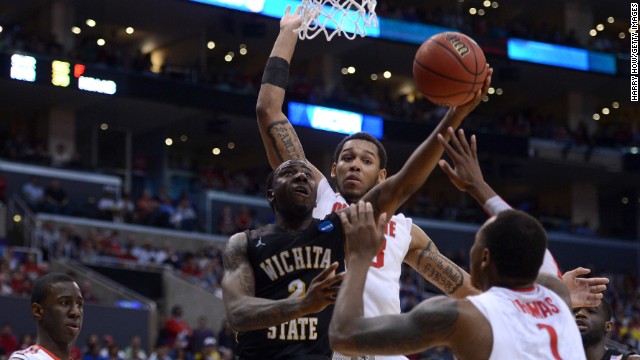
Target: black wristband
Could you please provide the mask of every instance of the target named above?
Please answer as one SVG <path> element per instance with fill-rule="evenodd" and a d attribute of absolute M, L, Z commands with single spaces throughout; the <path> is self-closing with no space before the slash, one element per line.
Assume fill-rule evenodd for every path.
<path fill-rule="evenodd" d="M 286 89 L 288 81 L 289 71 L 289 63 L 285 59 L 278 57 L 273 57 L 269 58 L 266 64 L 261 83 L 264 84 L 270 84 L 281 88 Z"/>

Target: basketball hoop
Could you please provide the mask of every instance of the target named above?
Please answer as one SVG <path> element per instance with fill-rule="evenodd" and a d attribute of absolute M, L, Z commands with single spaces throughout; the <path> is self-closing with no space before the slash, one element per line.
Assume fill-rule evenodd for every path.
<path fill-rule="evenodd" d="M 302 18 L 302 25 L 297 31 L 300 39 L 314 39 L 319 33 L 324 33 L 329 42 L 336 35 L 344 35 L 347 39 L 352 40 L 357 36 L 363 37 L 366 36 L 366 27 L 377 27 L 378 25 L 375 9 L 377 2 L 376 0 L 303 0 L 301 16 Z"/>

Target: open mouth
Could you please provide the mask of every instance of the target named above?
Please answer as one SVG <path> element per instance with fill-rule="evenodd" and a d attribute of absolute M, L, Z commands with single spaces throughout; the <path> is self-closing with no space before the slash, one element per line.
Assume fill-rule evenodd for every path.
<path fill-rule="evenodd" d="M 296 187 L 293 189 L 294 193 L 301 194 L 307 196 L 308 196 L 310 191 L 309 190 L 308 188 L 303 186 L 298 186 L 300 187 Z"/>

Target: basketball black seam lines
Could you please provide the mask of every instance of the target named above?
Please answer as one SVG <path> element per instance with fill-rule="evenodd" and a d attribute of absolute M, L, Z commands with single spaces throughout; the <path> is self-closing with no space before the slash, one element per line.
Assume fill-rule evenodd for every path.
<path fill-rule="evenodd" d="M 421 63 L 416 59 L 414 59 L 414 62 L 423 69 L 441 77 L 445 78 L 449 80 L 466 84 L 469 84 L 476 85 L 480 83 L 476 81 L 472 82 L 456 79 L 442 74 L 428 67 Z M 474 77 L 477 78 L 477 75 Z"/>
<path fill-rule="evenodd" d="M 443 44 L 440 42 L 436 40 L 431 40 L 435 43 L 442 47 L 448 52 L 453 55 L 455 59 L 459 62 L 463 69 L 471 75 L 477 76 L 477 59 L 475 59 L 476 63 L 476 73 L 472 72 L 466 67 L 464 62 L 462 58 L 459 58 L 457 53 L 451 50 L 447 45 L 448 44 Z M 470 46 L 468 46 L 472 49 L 474 47 Z M 475 50 L 474 52 L 474 59 L 475 57 Z"/>

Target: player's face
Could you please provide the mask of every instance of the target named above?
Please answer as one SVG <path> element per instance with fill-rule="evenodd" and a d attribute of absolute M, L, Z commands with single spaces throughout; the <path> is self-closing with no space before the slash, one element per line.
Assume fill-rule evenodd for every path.
<path fill-rule="evenodd" d="M 313 173 L 306 163 L 301 161 L 287 161 L 281 165 L 275 170 L 275 174 L 273 182 L 273 192 L 270 196 L 270 201 L 274 201 L 276 205 L 276 209 L 282 210 L 286 208 L 295 209 L 298 211 L 311 211 L 315 206 L 316 199 L 317 185 L 313 177 Z"/>
<path fill-rule="evenodd" d="M 51 339 L 60 344 L 68 344 L 74 342 L 78 335 L 82 326 L 84 301 L 79 286 L 74 282 L 60 282 L 52 285 L 46 298 L 42 305 L 42 327 Z"/>
<path fill-rule="evenodd" d="M 610 319 L 604 319 L 604 312 L 601 305 L 594 307 L 574 308 L 573 310 L 574 316 L 583 340 L 583 344 L 590 345 L 599 342 L 606 334 L 610 329 L 610 325 L 607 324 Z"/>
<path fill-rule="evenodd" d="M 359 139 L 347 141 L 344 145 L 336 163 L 333 164 L 331 176 L 336 179 L 338 189 L 342 196 L 351 203 L 357 202 L 372 188 L 386 177 L 386 170 L 380 168 L 380 160 L 378 154 L 378 149 L 376 145 L 370 141 Z"/>

